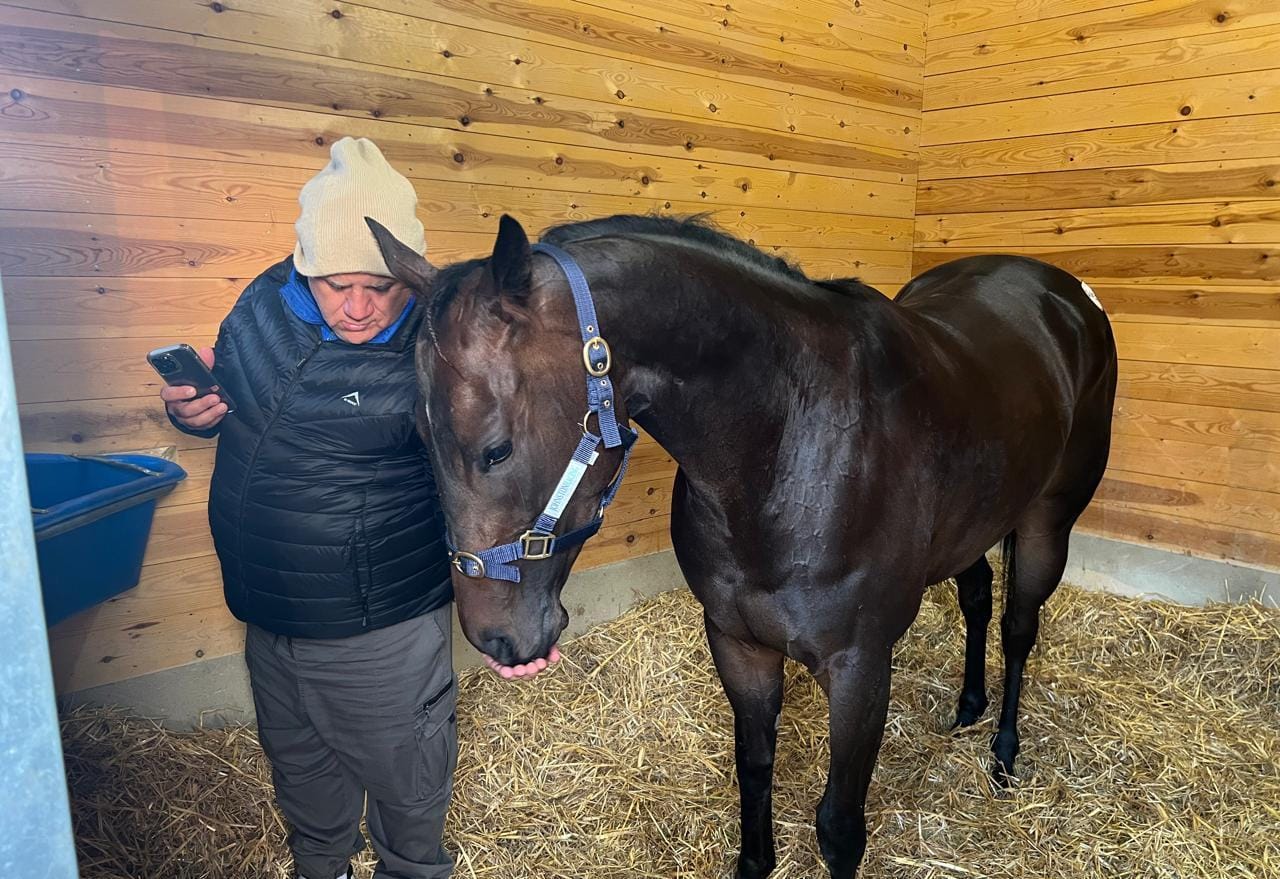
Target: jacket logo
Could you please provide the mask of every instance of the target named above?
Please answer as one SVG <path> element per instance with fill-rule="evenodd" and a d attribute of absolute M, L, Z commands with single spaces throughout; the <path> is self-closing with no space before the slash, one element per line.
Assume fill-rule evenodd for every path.
<path fill-rule="evenodd" d="M 344 395 L 341 399 L 354 407 L 360 407 L 359 391 Z"/>

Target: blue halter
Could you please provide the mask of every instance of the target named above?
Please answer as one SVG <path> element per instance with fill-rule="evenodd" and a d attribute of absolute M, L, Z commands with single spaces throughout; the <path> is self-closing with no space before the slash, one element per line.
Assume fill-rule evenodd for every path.
<path fill-rule="evenodd" d="M 519 583 L 521 572 L 512 562 L 519 560 L 541 560 L 580 545 L 599 531 L 606 509 L 613 501 L 623 480 L 638 433 L 618 424 L 615 411 L 614 390 L 609 374 L 612 364 L 610 348 L 602 337 L 588 283 L 580 267 L 570 255 L 556 247 L 542 243 L 533 245 L 532 252 L 545 254 L 556 261 L 568 280 L 573 296 L 583 345 L 582 356 L 586 374 L 588 410 L 581 423 L 583 435 L 551 498 L 533 526 L 515 541 L 474 553 L 459 550 L 449 541 L 450 559 L 455 568 L 466 577 L 477 579 L 487 578 Z M 553 533 L 559 519 L 587 471 L 598 459 L 601 443 L 606 449 L 623 447 L 623 459 L 618 471 L 606 491 L 595 516 L 585 525 L 558 537 Z M 597 415 L 600 436 L 590 432 L 587 426 L 591 414 Z"/>

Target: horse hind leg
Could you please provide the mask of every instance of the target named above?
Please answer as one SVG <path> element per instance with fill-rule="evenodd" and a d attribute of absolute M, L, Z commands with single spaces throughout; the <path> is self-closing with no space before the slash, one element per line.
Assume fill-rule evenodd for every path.
<path fill-rule="evenodd" d="M 987 635 L 992 612 L 992 594 L 993 572 L 984 555 L 956 576 L 959 601 L 966 625 L 966 642 L 963 686 L 959 698 L 957 714 L 953 729 L 972 725 L 978 721 L 988 706 L 985 677 Z"/>
<path fill-rule="evenodd" d="M 1001 623 L 1002 644 L 1005 662 L 1005 687 L 999 724 L 992 748 L 995 760 L 992 771 L 995 782 L 1004 787 L 1012 781 L 1015 760 L 1019 751 L 1018 712 L 1025 665 L 1037 637 L 1041 608 L 1059 584 L 1066 565 L 1069 536 L 1074 517 L 1070 517 L 1066 524 L 1042 531 L 1021 527 L 1004 539 L 1004 577 L 1006 601 Z"/>

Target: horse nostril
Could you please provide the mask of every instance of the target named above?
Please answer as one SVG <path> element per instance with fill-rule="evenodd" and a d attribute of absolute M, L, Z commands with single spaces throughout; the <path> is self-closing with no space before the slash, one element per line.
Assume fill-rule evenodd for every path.
<path fill-rule="evenodd" d="M 514 653 L 514 647 L 512 641 L 504 635 L 494 635 L 485 638 L 482 643 L 482 648 L 485 653 L 502 665 L 513 665 Z"/>

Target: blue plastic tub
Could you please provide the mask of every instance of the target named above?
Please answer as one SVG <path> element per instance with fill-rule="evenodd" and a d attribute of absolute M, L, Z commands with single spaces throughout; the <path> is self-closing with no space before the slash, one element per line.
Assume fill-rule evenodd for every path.
<path fill-rule="evenodd" d="M 187 474 L 176 463 L 146 455 L 107 455 L 92 457 L 27 453 L 25 459 L 47 626 L 51 625 L 137 585 L 157 500 L 171 491 Z"/>

